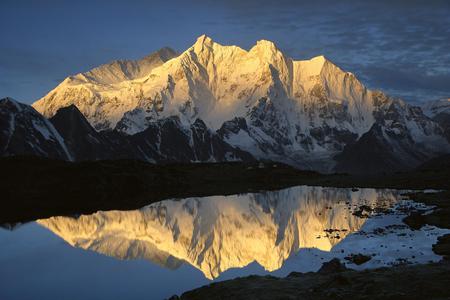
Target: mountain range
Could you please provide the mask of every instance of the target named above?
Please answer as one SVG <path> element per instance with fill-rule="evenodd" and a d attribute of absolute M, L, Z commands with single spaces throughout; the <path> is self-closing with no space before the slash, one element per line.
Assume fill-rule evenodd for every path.
<path fill-rule="evenodd" d="M 45 96 L 34 103 L 31 108 L 7 98 L 0 101 L 1 126 L 2 132 L 1 155 L 30 154 L 72 160 L 131 158 L 154 162 L 186 161 L 191 162 L 264 159 L 284 162 L 300 168 L 329 172 L 333 171 L 355 173 L 395 171 L 410 169 L 431 158 L 450 151 L 450 116 L 448 100 L 431 101 L 422 109 L 378 91 L 368 90 L 353 74 L 343 70 L 322 55 L 306 60 L 294 60 L 288 57 L 270 41 L 260 40 L 249 51 L 236 46 L 223 46 L 203 34 L 190 48 L 179 54 L 168 48 L 164 48 L 138 61 L 116 61 L 67 78 Z M 35 123 L 38 118 L 54 135 L 38 137 L 39 129 L 27 127 Z M 21 114 L 14 114 L 14 108 L 18 105 L 24 109 Z M 14 130 L 18 125 L 29 129 L 24 133 Z M 27 146 L 15 146 L 21 138 Z M 54 150 L 48 151 L 49 143 L 55 146 Z"/>

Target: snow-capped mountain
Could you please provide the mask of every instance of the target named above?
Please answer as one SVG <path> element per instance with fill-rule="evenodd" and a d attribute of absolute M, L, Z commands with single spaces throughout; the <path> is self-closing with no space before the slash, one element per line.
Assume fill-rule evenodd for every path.
<path fill-rule="evenodd" d="M 353 145 L 374 126 L 379 127 L 383 135 L 382 144 L 394 142 L 400 145 L 388 145 L 395 162 L 404 154 L 403 148 L 413 145 L 412 154 L 395 167 L 412 167 L 433 156 L 450 150 L 450 146 L 444 136 L 441 128 L 420 111 L 398 99 L 393 99 L 380 92 L 368 90 L 353 74 L 344 71 L 323 56 L 297 61 L 288 57 L 270 41 L 261 40 L 248 51 L 236 46 L 222 46 L 204 35 L 199 37 L 193 46 L 177 56 L 170 50 L 161 51 L 166 55 L 156 54 L 159 59 L 143 68 L 135 66 L 140 72 L 120 71 L 119 62 L 106 65 L 89 72 L 69 77 L 47 95 L 32 105 L 47 118 L 53 116 L 59 108 L 75 104 L 96 130 L 113 129 L 130 135 L 142 132 L 159 120 L 176 116 L 182 125 L 189 127 L 200 118 L 209 129 L 216 130 L 225 141 L 260 158 L 279 160 L 304 168 L 329 171 L 336 167 L 334 157 L 342 152 L 346 146 Z"/>
<path fill-rule="evenodd" d="M 71 160 L 73 159 L 66 146 L 64 140 L 49 120 L 48 120 L 32 108 L 31 106 L 20 103 L 8 97 L 0 100 L 0 156 L 21 155 L 31 155 L 42 156 L 56 159 Z"/>
<path fill-rule="evenodd" d="M 377 101 L 378 111 L 375 113 L 376 121 L 369 131 L 361 136 L 356 142 L 348 145 L 344 148 L 343 152 L 336 156 L 337 162 L 335 169 L 336 171 L 352 173 L 382 172 L 390 172 L 404 170 L 420 164 L 430 158 L 430 153 L 445 153 L 448 149 L 448 141 L 444 139 L 445 131 L 437 122 L 433 122 L 423 115 L 422 110 L 418 107 L 411 106 L 400 100 L 393 101 L 380 92 L 376 97 Z"/>
<path fill-rule="evenodd" d="M 186 262 L 202 271 L 207 278 L 215 278 L 225 271 L 231 268 L 243 267 L 255 261 L 267 270 L 272 271 L 279 269 L 292 254 L 303 248 L 315 248 L 325 251 L 329 251 L 349 234 L 359 230 L 367 219 L 354 215 L 352 211 L 362 205 L 373 207 L 388 207 L 397 202 L 397 193 L 385 190 L 365 189 L 354 191 L 346 189 L 300 186 L 277 191 L 270 191 L 262 193 L 168 200 L 152 204 L 139 210 L 99 212 L 91 215 L 83 215 L 77 218 L 65 217 L 54 217 L 37 221 L 74 246 L 91 250 L 121 259 L 147 259 L 160 265 L 175 268 Z"/>
<path fill-rule="evenodd" d="M 130 60 L 116 61 L 103 65 L 85 73 L 80 73 L 67 78 L 55 89 L 46 96 L 44 101 L 39 101 L 32 105 L 47 118 L 53 116 L 59 109 L 74 104 L 82 112 L 94 127 L 97 130 L 112 128 L 123 115 L 126 112 L 132 110 L 130 102 L 139 98 L 139 90 L 140 86 L 138 82 L 150 74 L 153 69 L 161 65 L 165 62 L 176 56 L 176 52 L 169 48 L 163 48 L 138 61 L 128 61 Z"/>

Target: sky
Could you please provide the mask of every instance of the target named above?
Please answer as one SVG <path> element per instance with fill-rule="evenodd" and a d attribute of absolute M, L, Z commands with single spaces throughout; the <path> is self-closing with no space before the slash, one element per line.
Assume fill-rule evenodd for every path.
<path fill-rule="evenodd" d="M 319 55 L 324 55 L 345 70 L 353 73 L 369 88 L 382 90 L 393 96 L 402 98 L 412 103 L 450 97 L 450 1 L 382 0 L 373 1 L 345 0 L 338 1 L 320 0 L 303 1 L 285 0 L 270 1 L 258 0 L 136 1 L 94 0 L 88 1 L 42 0 L 38 1 L 0 0 L 0 98 L 9 96 L 26 103 L 31 103 L 43 96 L 60 83 L 66 77 L 117 59 L 138 59 L 167 45 L 180 52 L 193 44 L 198 36 L 206 34 L 218 43 L 228 45 L 232 44 L 248 49 L 260 39 L 271 40 L 289 56 L 295 59 L 306 59 Z"/>

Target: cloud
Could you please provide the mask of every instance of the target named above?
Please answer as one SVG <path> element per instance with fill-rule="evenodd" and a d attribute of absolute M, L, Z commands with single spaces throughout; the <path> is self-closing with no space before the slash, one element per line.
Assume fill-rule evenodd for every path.
<path fill-rule="evenodd" d="M 236 1 L 232 0 L 221 3 L 228 19 L 235 26 L 239 25 L 246 31 L 262 31 L 278 40 L 279 46 L 296 59 L 325 54 L 338 64 L 348 70 L 360 75 L 369 85 L 393 91 L 411 100 L 417 100 L 424 93 L 428 93 L 430 98 L 450 92 L 450 1 L 379 1 L 375 2 L 361 1 L 293 1 L 289 0 L 271 1 Z M 410 91 L 421 91 L 415 93 Z"/>
<path fill-rule="evenodd" d="M 71 74 L 82 71 L 117 58 L 133 58 L 166 45 L 184 50 L 195 36 L 206 33 L 226 44 L 231 43 L 249 48 L 256 40 L 264 38 L 272 40 L 291 57 L 302 59 L 324 54 L 341 67 L 356 74 L 369 86 L 391 91 L 409 100 L 416 100 L 423 97 L 434 98 L 450 92 L 447 84 L 450 74 L 450 1 L 440 0 L 386 0 L 370 1 L 350 0 L 342 1 L 320 0 L 311 1 L 289 0 L 268 1 L 260 0 L 230 0 L 226 1 L 198 0 L 192 2 L 176 1 L 176 10 L 169 10 L 165 1 L 136 1 L 134 5 L 96 1 L 86 10 L 86 2 L 81 1 L 70 5 L 77 13 L 60 14 L 69 10 L 62 0 L 56 9 L 48 9 L 49 1 L 32 7 L 23 3 L 19 6 L 12 1 L 0 3 L 0 34 L 4 42 L 0 50 L 0 77 L 7 77 L 14 93 L 13 80 L 41 81 L 46 78 L 46 89 L 54 88 L 54 82 Z M 19 22 L 10 19 L 12 15 L 21 17 Z M 17 86 L 19 92 L 23 87 Z M 14 13 L 8 11 L 13 8 Z"/>

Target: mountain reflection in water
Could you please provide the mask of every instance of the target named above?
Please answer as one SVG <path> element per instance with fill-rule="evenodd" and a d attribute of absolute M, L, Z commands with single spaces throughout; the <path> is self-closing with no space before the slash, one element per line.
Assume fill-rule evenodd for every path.
<path fill-rule="evenodd" d="M 317 248 L 327 252 L 350 233 L 358 231 L 367 220 L 352 214 L 363 205 L 374 207 L 390 207 L 398 200 L 398 192 L 386 190 L 364 189 L 353 190 L 347 189 L 299 186 L 282 190 L 226 196 L 216 196 L 162 201 L 134 211 L 116 211 L 100 212 L 90 215 L 83 215 L 77 218 L 67 217 L 55 217 L 39 220 L 38 223 L 46 227 L 73 246 L 121 259 L 146 259 L 164 267 L 175 269 L 185 262 L 201 270 L 207 278 L 212 279 L 231 268 L 243 267 L 255 261 L 269 271 L 278 270 L 293 253 L 303 248 Z"/>

